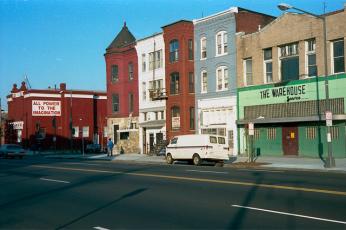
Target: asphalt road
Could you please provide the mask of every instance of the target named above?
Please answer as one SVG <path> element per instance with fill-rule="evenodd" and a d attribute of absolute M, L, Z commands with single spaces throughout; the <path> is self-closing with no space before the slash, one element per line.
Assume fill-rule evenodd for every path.
<path fill-rule="evenodd" d="M 169 165 L 125 163 L 102 161 L 60 160 L 48 159 L 38 156 L 32 156 L 22 160 L 8 159 L 0 159 L 0 229 L 166 229 L 346 229 L 346 174 L 321 172 L 308 172 L 235 168 L 221 168 L 209 166 L 201 166 L 197 167 L 184 164 Z"/>

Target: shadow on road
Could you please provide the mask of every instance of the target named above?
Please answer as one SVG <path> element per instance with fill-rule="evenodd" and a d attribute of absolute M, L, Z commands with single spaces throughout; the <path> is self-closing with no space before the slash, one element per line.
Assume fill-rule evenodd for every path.
<path fill-rule="evenodd" d="M 128 193 L 115 200 L 112 201 L 93 210 L 86 213 L 67 223 L 62 225 L 55 229 L 62 229 L 67 227 L 72 224 L 77 222 L 82 219 L 87 217 L 112 205 L 120 201 L 137 195 L 147 190 L 147 188 L 141 188 Z"/>

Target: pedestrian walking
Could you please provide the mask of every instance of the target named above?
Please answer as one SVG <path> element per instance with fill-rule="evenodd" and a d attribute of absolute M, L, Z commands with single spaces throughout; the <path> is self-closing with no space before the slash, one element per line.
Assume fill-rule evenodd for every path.
<path fill-rule="evenodd" d="M 108 152 L 107 150 L 107 156 L 113 156 L 113 149 L 114 145 L 110 137 L 107 143 L 107 148 Z"/>

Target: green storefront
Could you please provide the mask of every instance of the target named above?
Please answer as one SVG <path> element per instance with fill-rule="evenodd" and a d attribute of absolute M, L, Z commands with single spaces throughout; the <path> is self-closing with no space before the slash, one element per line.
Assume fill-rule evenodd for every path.
<path fill-rule="evenodd" d="M 319 158 L 320 157 L 326 158 L 327 154 L 327 142 L 325 112 L 326 111 L 325 88 L 325 77 L 318 77 L 281 83 L 270 84 L 238 88 L 237 102 L 238 148 L 240 154 L 247 154 L 249 145 L 248 124 L 253 122 L 254 126 L 253 144 L 256 152 L 262 156 L 286 156 L 290 155 L 294 156 Z M 329 97 L 330 109 L 333 115 L 333 119 L 331 128 L 332 148 L 334 157 L 339 158 L 346 158 L 346 74 L 328 76 L 329 88 Z"/>

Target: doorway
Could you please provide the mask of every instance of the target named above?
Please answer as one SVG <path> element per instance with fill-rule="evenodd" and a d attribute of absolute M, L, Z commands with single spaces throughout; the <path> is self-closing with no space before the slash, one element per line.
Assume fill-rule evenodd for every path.
<path fill-rule="evenodd" d="M 155 134 L 151 133 L 149 135 L 149 143 L 150 153 L 153 153 L 154 151 L 154 135 Z"/>
<path fill-rule="evenodd" d="M 298 132 L 298 127 L 294 126 L 285 126 L 287 127 L 282 127 L 282 144 L 283 152 L 285 156 L 298 156 Z"/>
<path fill-rule="evenodd" d="M 113 141 L 115 146 L 117 144 L 118 136 L 119 125 L 114 125 L 113 127 L 114 131 L 113 129 L 114 133 L 114 136 L 113 134 L 114 140 Z"/>

